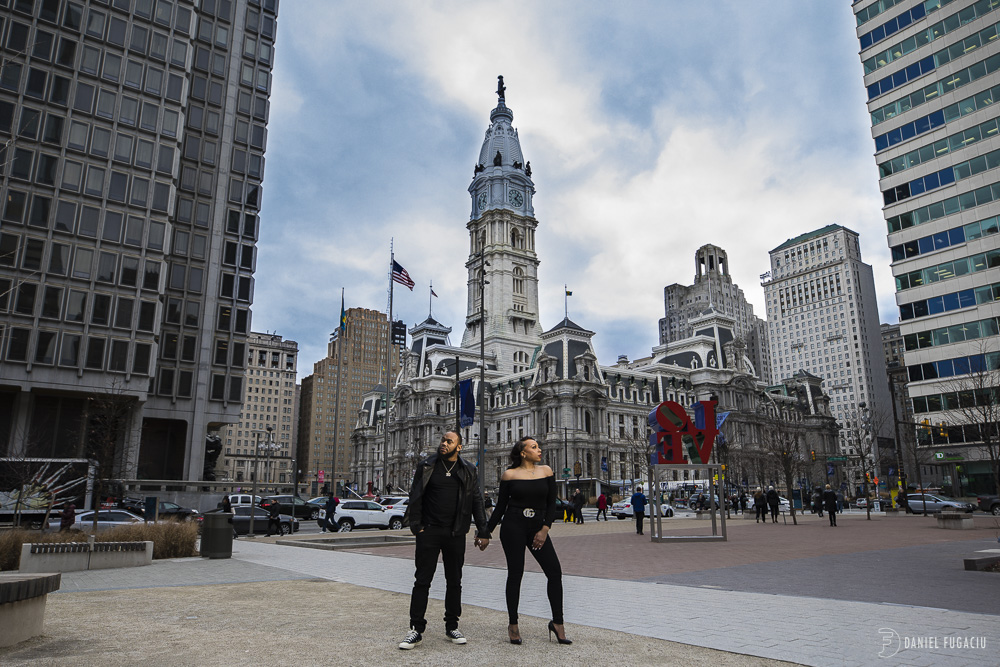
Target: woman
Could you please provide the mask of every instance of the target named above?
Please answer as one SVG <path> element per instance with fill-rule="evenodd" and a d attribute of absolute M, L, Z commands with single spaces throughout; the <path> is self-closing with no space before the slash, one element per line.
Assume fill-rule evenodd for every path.
<path fill-rule="evenodd" d="M 523 437 L 513 447 L 510 454 L 511 464 L 502 476 L 496 506 L 488 524 L 488 535 L 502 519 L 500 537 L 507 563 L 506 599 L 509 619 L 508 633 L 511 644 L 522 644 L 518 627 L 518 608 L 521 582 L 524 569 L 524 550 L 527 546 L 547 577 L 547 593 L 553 618 L 548 625 L 550 641 L 554 632 L 560 644 L 572 644 L 566 637 L 563 625 L 563 595 L 560 565 L 548 533 L 556 513 L 556 485 L 551 467 L 540 464 L 543 453 L 533 437 Z"/>

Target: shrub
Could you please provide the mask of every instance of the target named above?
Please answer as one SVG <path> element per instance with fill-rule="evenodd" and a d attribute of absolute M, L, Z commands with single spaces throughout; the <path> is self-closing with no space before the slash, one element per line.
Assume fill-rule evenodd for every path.
<path fill-rule="evenodd" d="M 198 536 L 198 527 L 196 522 L 184 522 L 167 521 L 155 523 L 140 523 L 112 528 L 97 534 L 96 542 L 122 542 L 153 541 L 153 559 L 163 559 L 196 556 L 197 552 L 195 547 Z M 40 533 L 19 528 L 0 531 L 0 570 L 18 570 L 21 550 L 24 543 L 47 543 L 86 542 L 90 533 L 76 530 L 48 533 Z"/>

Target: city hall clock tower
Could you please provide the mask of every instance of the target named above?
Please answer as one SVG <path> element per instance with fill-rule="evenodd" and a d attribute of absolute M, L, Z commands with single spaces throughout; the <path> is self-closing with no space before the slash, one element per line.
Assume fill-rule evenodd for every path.
<path fill-rule="evenodd" d="M 468 296 L 466 324 L 462 342 L 464 348 L 478 348 L 484 326 L 486 355 L 497 358 L 499 371 L 507 373 L 528 369 L 536 349 L 541 343 L 541 328 L 539 323 L 537 270 L 539 263 L 535 250 L 535 234 L 537 226 L 533 208 L 534 185 L 532 180 L 530 163 L 524 160 L 517 132 L 512 126 L 513 113 L 505 104 L 505 88 L 502 75 L 498 80 L 498 103 L 490 115 L 490 121 L 469 188 L 472 204 L 472 212 L 467 226 L 470 237 L 470 255 L 466 264 L 468 272 Z"/>

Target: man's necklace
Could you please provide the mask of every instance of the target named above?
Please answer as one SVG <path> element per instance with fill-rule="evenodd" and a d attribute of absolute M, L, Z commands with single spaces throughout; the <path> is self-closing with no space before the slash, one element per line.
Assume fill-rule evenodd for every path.
<path fill-rule="evenodd" d="M 451 475 L 452 477 L 451 472 L 457 464 L 458 463 L 458 459 L 456 459 L 452 464 L 450 468 L 445 465 L 443 459 L 442 462 L 442 466 L 445 468 L 446 472 L 446 476 L 450 477 Z"/>

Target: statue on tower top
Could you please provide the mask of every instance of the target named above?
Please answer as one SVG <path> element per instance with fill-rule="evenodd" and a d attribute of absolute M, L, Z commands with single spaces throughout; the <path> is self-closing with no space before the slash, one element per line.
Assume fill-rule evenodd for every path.
<path fill-rule="evenodd" d="M 504 100 L 504 94 L 506 89 L 503 82 L 503 76 L 499 74 L 498 79 L 498 83 L 497 94 L 500 100 Z"/>

